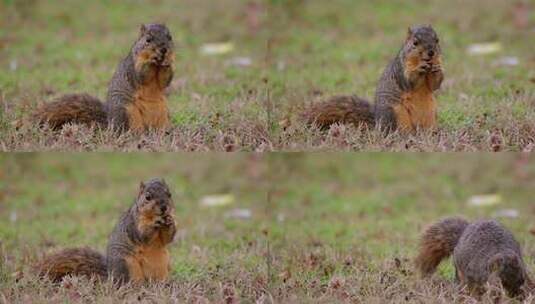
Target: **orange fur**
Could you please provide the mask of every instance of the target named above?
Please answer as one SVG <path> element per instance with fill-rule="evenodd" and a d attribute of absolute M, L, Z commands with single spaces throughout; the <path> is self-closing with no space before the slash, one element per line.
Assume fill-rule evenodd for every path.
<path fill-rule="evenodd" d="M 130 280 L 137 282 L 148 280 L 157 280 L 161 281 L 167 279 L 169 274 L 169 269 L 170 257 L 167 248 L 161 242 L 158 235 L 156 235 L 153 241 L 147 245 L 140 246 L 135 250 L 134 254 L 125 258 L 129 272 Z"/>
<path fill-rule="evenodd" d="M 401 104 L 407 109 L 411 122 L 413 128 L 419 128 L 428 129 L 436 127 L 436 118 L 437 108 L 436 101 L 431 91 L 426 87 L 421 87 L 421 88 L 403 95 L 402 98 Z"/>
<path fill-rule="evenodd" d="M 167 279 L 169 271 L 170 257 L 166 245 L 172 241 L 169 235 L 167 227 L 163 227 L 154 232 L 148 243 L 137 247 L 131 256 L 125 258 L 129 271 L 130 278 L 134 281 L 155 280 L 163 280 Z M 159 220 L 161 216 L 155 213 L 155 203 L 151 202 L 143 206 L 140 210 L 137 225 L 138 230 L 143 233 L 148 229 L 154 228 L 154 223 Z"/>
<path fill-rule="evenodd" d="M 126 105 L 126 110 L 129 120 L 129 126 L 133 131 L 140 132 L 150 129 L 165 129 L 169 124 L 169 111 L 167 105 L 167 100 L 164 93 L 165 85 L 165 78 L 168 77 L 170 72 L 172 73 L 172 65 L 174 61 L 174 55 L 170 51 L 165 58 L 165 63 L 169 67 L 153 66 L 149 66 L 145 72 L 145 83 L 140 86 L 134 94 L 134 98 L 132 103 Z M 136 70 L 146 69 L 145 65 L 152 61 L 154 56 L 154 50 L 143 50 L 136 56 L 135 63 Z"/>
<path fill-rule="evenodd" d="M 153 81 L 146 85 L 142 85 L 134 94 L 134 101 L 126 106 L 127 116 L 128 114 L 130 128 L 135 131 L 143 131 L 147 129 L 162 129 L 168 126 L 169 122 L 169 112 L 166 98 L 163 93 L 163 90 L 157 82 Z"/>
<path fill-rule="evenodd" d="M 135 59 L 134 66 L 137 71 L 140 71 L 146 63 L 150 62 L 154 56 L 155 52 L 153 49 L 147 49 L 140 51 L 135 57 Z"/>
<path fill-rule="evenodd" d="M 421 57 L 416 51 L 405 58 L 404 66 L 405 77 L 414 83 L 414 89 L 402 94 L 400 104 L 394 106 L 394 111 L 396 116 L 398 127 L 404 132 L 412 132 L 418 128 L 427 129 L 434 128 L 436 125 L 437 104 L 433 94 L 432 74 L 420 75 L 419 68 L 421 64 Z M 432 64 L 440 66 L 441 60 L 440 56 L 435 56 L 432 60 Z"/>
<path fill-rule="evenodd" d="M 152 227 L 158 218 L 153 209 L 154 203 L 150 203 L 145 206 L 144 207 L 140 212 L 139 217 L 138 215 L 137 227 L 139 231 L 143 233 L 143 232 Z"/>
<path fill-rule="evenodd" d="M 421 64 L 421 57 L 419 53 L 420 52 L 412 52 L 406 56 L 404 63 L 404 75 L 406 79 L 413 80 L 418 77 L 419 71 L 418 71 Z"/>
<path fill-rule="evenodd" d="M 432 58 L 431 63 L 433 67 L 440 67 L 440 73 L 430 73 L 426 75 L 425 76 L 425 82 L 427 87 L 432 91 L 438 90 L 443 79 L 442 65 L 442 61 L 441 56 L 436 56 Z"/>
<path fill-rule="evenodd" d="M 397 128 L 402 132 L 405 133 L 409 133 L 414 131 L 414 125 L 413 127 L 411 116 L 407 108 L 401 103 L 393 105 L 393 109 L 396 117 Z"/>

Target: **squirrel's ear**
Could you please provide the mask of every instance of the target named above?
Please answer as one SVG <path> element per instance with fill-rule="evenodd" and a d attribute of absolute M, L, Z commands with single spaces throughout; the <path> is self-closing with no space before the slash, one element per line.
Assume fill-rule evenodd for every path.
<path fill-rule="evenodd" d="M 147 29 L 145 25 L 146 24 L 141 24 L 140 29 L 140 36 L 144 35 L 146 33 Z"/>
<path fill-rule="evenodd" d="M 139 188 L 139 194 L 140 194 L 144 191 L 145 187 L 145 185 L 141 180 Z"/>
<path fill-rule="evenodd" d="M 407 34 L 407 40 L 411 38 L 413 34 L 413 29 L 410 27 L 408 27 Z"/>

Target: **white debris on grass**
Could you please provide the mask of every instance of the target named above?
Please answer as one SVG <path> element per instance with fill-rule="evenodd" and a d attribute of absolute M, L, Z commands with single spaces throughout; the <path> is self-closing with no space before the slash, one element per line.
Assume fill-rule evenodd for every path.
<path fill-rule="evenodd" d="M 208 55 L 217 55 L 229 53 L 234 50 L 234 44 L 230 42 L 223 42 L 221 43 L 207 43 L 201 46 L 200 50 L 201 54 Z"/>
<path fill-rule="evenodd" d="M 469 198 L 468 203 L 469 206 L 479 207 L 497 205 L 495 204 L 499 204 L 503 201 L 502 200 L 501 196 L 497 194 L 488 194 L 484 195 L 475 195 Z"/>
<path fill-rule="evenodd" d="M 249 57 L 234 57 L 230 59 L 225 62 L 229 65 L 241 67 L 247 67 L 252 65 L 252 59 Z"/>
<path fill-rule="evenodd" d="M 497 42 L 491 42 L 489 43 L 479 43 L 470 45 L 467 50 L 468 54 L 473 55 L 485 55 L 489 54 L 496 53 L 502 50 L 502 46 L 501 43 Z"/>
<path fill-rule="evenodd" d="M 519 64 L 519 60 L 517 57 L 511 56 L 506 56 L 500 58 L 494 62 L 495 64 L 503 66 L 516 66 Z"/>
<path fill-rule="evenodd" d="M 498 218 L 518 218 L 519 216 L 519 211 L 515 209 L 501 209 L 503 210 L 499 210 L 494 213 L 493 217 Z"/>
<path fill-rule="evenodd" d="M 238 219 L 245 220 L 249 219 L 252 217 L 252 213 L 251 210 L 244 208 L 235 208 L 237 209 L 233 209 L 225 213 L 224 216 L 226 218 Z"/>
<path fill-rule="evenodd" d="M 230 194 L 218 194 L 214 195 L 208 195 L 201 198 L 200 203 L 199 201 L 200 206 L 207 207 L 212 207 L 223 206 L 231 204 L 235 202 L 235 198 L 234 195 Z"/>

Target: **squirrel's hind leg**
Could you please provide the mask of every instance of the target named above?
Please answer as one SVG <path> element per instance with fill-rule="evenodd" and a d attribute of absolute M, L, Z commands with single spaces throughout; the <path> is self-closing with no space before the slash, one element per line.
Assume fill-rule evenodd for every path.
<path fill-rule="evenodd" d="M 110 259 L 109 257 L 108 266 L 108 274 L 110 278 L 112 278 L 113 282 L 119 284 L 123 284 L 129 281 L 130 277 L 129 270 L 129 268 L 124 258 L 114 258 Z"/>

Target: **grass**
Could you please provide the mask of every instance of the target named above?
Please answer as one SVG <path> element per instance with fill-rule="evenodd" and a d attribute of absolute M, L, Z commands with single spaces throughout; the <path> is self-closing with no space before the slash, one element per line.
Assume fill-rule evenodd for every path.
<path fill-rule="evenodd" d="M 111 4 L 103 1 L 4 1 L 0 2 L 0 99 L 2 106 L 0 114 L 0 145 L 2 150 L 68 150 L 247 151 L 307 151 L 312 150 L 409 151 L 531 151 L 534 146 L 535 92 L 533 88 L 535 61 L 529 41 L 534 27 L 533 1 L 528 1 L 528 26 L 522 29 L 516 28 L 512 17 L 513 3 L 498 0 L 478 1 L 377 1 L 373 2 L 341 0 L 330 2 L 315 0 L 278 1 L 270 0 L 251 2 L 227 0 L 216 3 L 207 0 L 155 1 L 145 4 L 125 2 Z M 169 103 L 172 114 L 173 127 L 167 134 L 125 135 L 118 138 L 107 130 L 92 130 L 79 126 L 68 126 L 61 132 L 40 131 L 30 122 L 20 123 L 40 103 L 67 92 L 89 92 L 104 99 L 107 84 L 117 63 L 126 54 L 141 22 L 165 21 L 172 31 L 178 44 L 176 77 L 169 91 Z M 410 24 L 432 23 L 442 40 L 446 78 L 439 95 L 439 130 L 407 136 L 395 133 L 385 136 L 377 130 L 365 131 L 346 126 L 335 126 L 325 133 L 307 126 L 297 116 L 310 104 L 336 94 L 358 94 L 371 100 L 381 71 L 400 47 Z M 469 56 L 466 52 L 469 45 L 481 42 L 499 42 L 504 50 L 487 56 Z M 212 42 L 232 42 L 235 51 L 219 56 L 204 56 L 199 51 L 202 45 Z M 495 63 L 505 56 L 517 57 L 518 66 L 505 66 Z M 251 66 L 241 67 L 231 63 L 237 57 L 251 58 Z"/>
<path fill-rule="evenodd" d="M 474 303 L 475 299 L 458 290 L 453 283 L 453 269 L 449 260 L 442 264 L 437 275 L 430 279 L 421 279 L 414 270 L 412 260 L 416 253 L 418 237 L 424 226 L 444 216 L 461 214 L 471 219 L 495 217 L 504 209 L 518 210 L 518 218 L 497 217 L 514 234 L 522 246 L 525 260 L 531 273 L 535 267 L 533 237 L 532 185 L 535 180 L 535 163 L 529 154 L 445 154 L 441 155 L 391 154 L 266 154 L 197 154 L 120 154 L 73 155 L 48 153 L 1 155 L 0 197 L 0 300 L 6 303 L 27 302 L 143 302 L 308 303 L 350 302 L 355 303 Z M 153 176 L 163 176 L 173 188 L 179 232 L 171 247 L 172 275 L 167 284 L 149 284 L 139 287 L 128 285 L 116 290 L 107 282 L 91 283 L 82 278 L 67 278 L 58 286 L 35 278 L 28 267 L 46 253 L 69 246 L 88 245 L 103 251 L 107 236 L 121 211 L 127 207 L 135 194 L 138 182 Z M 207 208 L 198 203 L 205 195 L 232 194 L 236 201 L 231 205 Z M 471 207 L 466 203 L 472 195 L 497 194 L 503 198 L 501 204 L 485 207 Z M 497 289 L 497 294 L 488 293 L 482 299 L 483 303 L 509 302 Z M 235 207 L 251 210 L 251 218 L 239 219 L 228 215 Z M 529 295 L 526 304 L 534 300 Z"/>

